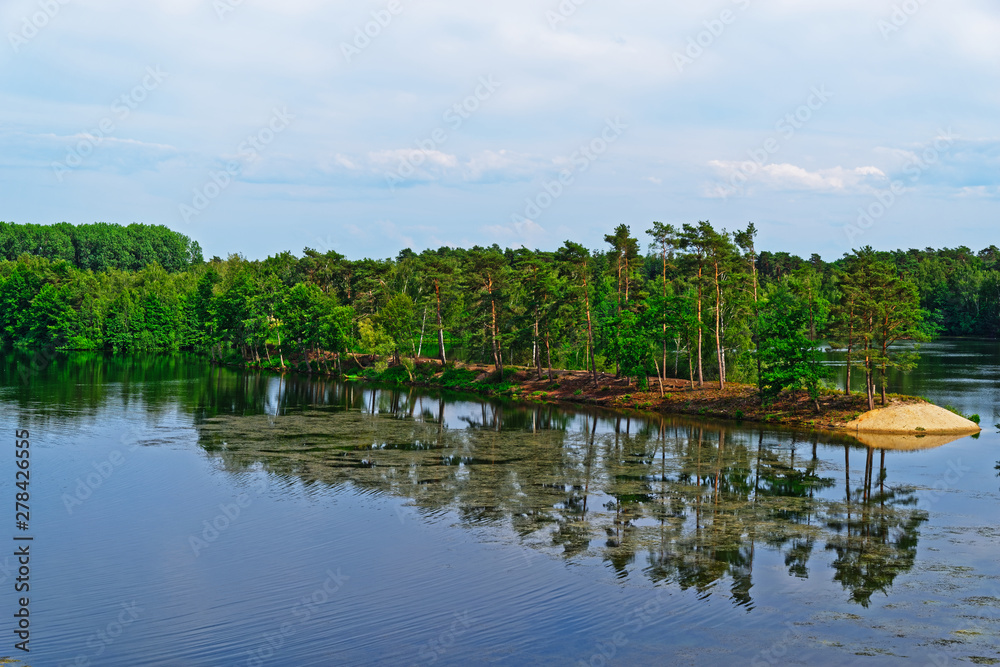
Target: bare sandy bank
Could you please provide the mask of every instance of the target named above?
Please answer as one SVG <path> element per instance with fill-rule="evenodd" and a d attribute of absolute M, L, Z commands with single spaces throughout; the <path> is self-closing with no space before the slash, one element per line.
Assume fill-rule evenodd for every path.
<path fill-rule="evenodd" d="M 954 435 L 973 434 L 981 431 L 979 425 L 948 410 L 928 403 L 912 403 L 910 404 L 894 405 L 864 413 L 854 420 L 846 424 L 847 430 L 862 434 Z"/>

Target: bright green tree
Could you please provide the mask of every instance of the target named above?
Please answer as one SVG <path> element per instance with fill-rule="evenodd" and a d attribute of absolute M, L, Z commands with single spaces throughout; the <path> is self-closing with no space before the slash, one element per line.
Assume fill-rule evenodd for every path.
<path fill-rule="evenodd" d="M 806 390 L 818 411 L 820 410 L 818 399 L 822 381 L 829 376 L 829 370 L 823 366 L 821 352 L 808 337 L 809 313 L 807 304 L 797 297 L 785 281 L 774 286 L 761 305 L 759 327 L 760 343 L 759 347 L 760 367 L 759 387 L 762 405 L 767 405 L 774 401 L 783 390 Z"/>

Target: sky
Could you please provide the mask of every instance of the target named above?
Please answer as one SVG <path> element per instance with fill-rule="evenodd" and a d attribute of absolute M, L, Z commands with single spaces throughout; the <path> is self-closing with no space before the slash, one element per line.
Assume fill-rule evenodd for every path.
<path fill-rule="evenodd" d="M 865 244 L 880 249 L 1000 245 L 996 230 L 1000 185 L 1000 8 L 994 0 L 719 0 L 708 2 L 625 0 L 352 0 L 3 0 L 0 11 L 0 219 L 18 223 L 97 222 L 162 224 L 198 240 L 207 257 L 240 253 L 251 259 L 307 247 L 357 257 L 394 258 L 400 250 L 493 244 L 553 250 L 569 238 L 597 250 L 616 225 L 627 224 L 644 245 L 653 220 L 677 225 L 705 220 L 731 231 L 756 224 L 759 248 L 833 260 Z"/>

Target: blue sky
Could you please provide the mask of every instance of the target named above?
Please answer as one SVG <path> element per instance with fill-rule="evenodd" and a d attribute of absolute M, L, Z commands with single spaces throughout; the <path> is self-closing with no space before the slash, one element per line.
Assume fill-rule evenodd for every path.
<path fill-rule="evenodd" d="M 722 0 L 700 3 L 582 0 L 507 0 L 503 3 L 443 0 L 142 0 L 6 0 L 0 7 L 0 170 L 3 220 L 18 222 L 141 222 L 167 225 L 201 242 L 207 256 L 239 252 L 256 259 L 283 250 L 336 250 L 352 258 L 394 256 L 403 248 L 500 244 L 553 250 L 569 237 L 596 249 L 618 223 L 641 233 L 655 220 L 676 224 L 704 220 L 731 230 L 755 222 L 761 248 L 835 258 L 862 244 L 882 248 L 1000 244 L 994 231 L 1000 198 L 1000 7 L 984 0 Z"/>

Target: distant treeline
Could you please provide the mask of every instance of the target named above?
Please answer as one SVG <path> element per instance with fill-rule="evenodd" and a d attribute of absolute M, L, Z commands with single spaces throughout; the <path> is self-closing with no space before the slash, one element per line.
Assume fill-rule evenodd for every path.
<path fill-rule="evenodd" d="M 79 269 L 101 272 L 109 270 L 138 271 L 153 263 L 158 264 L 169 272 L 183 271 L 203 261 L 200 245 L 186 236 L 162 226 L 135 224 L 126 226 L 104 223 L 77 225 L 61 223 L 51 225 L 15 224 L 0 221 L 0 260 L 15 260 L 26 254 L 54 261 L 64 260 Z"/>
<path fill-rule="evenodd" d="M 951 249 L 911 249 L 877 253 L 880 257 L 893 264 L 904 278 L 914 283 L 919 291 L 921 305 L 941 335 L 992 338 L 1000 338 L 1000 247 L 991 245 L 977 252 L 963 246 Z M 764 251 L 760 253 L 759 270 L 765 281 L 793 274 L 808 266 L 823 274 L 829 301 L 836 300 L 836 275 L 845 265 L 844 257 L 828 264 L 815 254 L 808 260 L 783 252 L 772 253 Z"/>
<path fill-rule="evenodd" d="M 818 390 L 825 376 L 814 353 L 815 341 L 826 341 L 848 351 L 848 367 L 864 372 L 871 395 L 889 368 L 911 368 L 914 359 L 893 350 L 894 341 L 925 339 L 936 333 L 997 337 L 1000 332 L 1000 251 L 994 245 L 977 253 L 967 248 L 878 252 L 866 247 L 832 262 L 755 249 L 755 226 L 729 233 L 704 222 L 676 227 L 654 222 L 643 245 L 626 224 L 605 236 L 606 247 L 592 250 L 570 240 L 553 252 L 479 247 L 400 252 L 396 258 L 350 260 L 335 252 L 306 249 L 300 258 L 287 251 L 255 262 L 236 255 L 203 263 L 199 244 L 165 228 L 141 225 L 0 225 L 0 313 L 0 340 L 17 346 L 115 350 L 202 349 L 216 357 L 237 356 L 265 365 L 285 365 L 290 355 L 314 371 L 331 371 L 349 351 L 383 360 L 422 357 L 536 367 L 539 374 L 552 367 L 616 373 L 646 382 L 646 376 L 682 376 L 698 382 L 759 382 L 764 396 L 788 387 Z"/>

